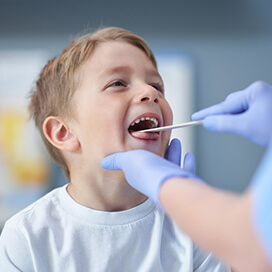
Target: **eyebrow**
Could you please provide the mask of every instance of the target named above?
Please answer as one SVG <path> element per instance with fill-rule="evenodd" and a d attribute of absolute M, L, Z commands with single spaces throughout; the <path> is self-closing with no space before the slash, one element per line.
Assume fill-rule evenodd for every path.
<path fill-rule="evenodd" d="M 118 66 L 110 68 L 103 72 L 98 76 L 102 77 L 107 76 L 117 73 L 124 72 L 132 73 L 132 68 L 129 66 L 125 66 L 125 65 L 123 66 Z M 147 76 L 155 76 L 161 79 L 162 81 L 162 79 L 158 71 L 154 70 L 148 70 L 145 72 L 149 75 Z"/>

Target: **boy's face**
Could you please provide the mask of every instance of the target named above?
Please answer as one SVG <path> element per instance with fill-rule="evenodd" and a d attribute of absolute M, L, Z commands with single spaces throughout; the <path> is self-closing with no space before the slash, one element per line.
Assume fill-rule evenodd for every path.
<path fill-rule="evenodd" d="M 145 133 L 135 132 L 140 128 L 144 129 L 150 126 L 163 126 L 172 124 L 172 112 L 170 107 L 164 97 L 162 80 L 156 69 L 152 63 L 147 57 L 143 51 L 133 45 L 123 42 L 114 41 L 102 43 L 98 46 L 88 60 L 83 64 L 78 73 L 81 82 L 73 97 L 73 107 L 75 107 L 75 117 L 72 121 L 74 131 L 77 136 L 80 143 L 82 153 L 87 159 L 90 164 L 95 163 L 100 165 L 100 161 L 106 156 L 113 153 L 137 149 L 144 149 L 163 156 L 166 150 L 170 136 L 170 131 L 155 133 Z"/>

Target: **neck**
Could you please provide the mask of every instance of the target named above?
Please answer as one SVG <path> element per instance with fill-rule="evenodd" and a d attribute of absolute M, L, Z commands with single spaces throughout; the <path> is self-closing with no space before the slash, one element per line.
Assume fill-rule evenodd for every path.
<path fill-rule="evenodd" d="M 118 173 L 114 173 L 114 175 L 110 175 L 110 177 L 90 178 L 87 181 L 82 178 L 71 178 L 71 183 L 68 185 L 67 190 L 69 194 L 75 201 L 84 206 L 97 210 L 105 211 L 110 212 L 126 210 L 134 207 L 145 201 L 147 198 L 146 196 L 140 193 L 130 186 L 126 181 L 122 172 L 118 170 Z"/>

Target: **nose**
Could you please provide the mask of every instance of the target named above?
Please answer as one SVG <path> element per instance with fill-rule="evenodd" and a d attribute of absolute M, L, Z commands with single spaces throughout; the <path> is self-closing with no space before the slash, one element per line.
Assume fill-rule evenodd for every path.
<path fill-rule="evenodd" d="M 158 92 L 153 86 L 149 85 L 144 85 L 146 86 L 138 87 L 142 89 L 141 90 L 137 98 L 138 102 L 153 102 L 157 104 L 159 103 L 159 96 Z"/>

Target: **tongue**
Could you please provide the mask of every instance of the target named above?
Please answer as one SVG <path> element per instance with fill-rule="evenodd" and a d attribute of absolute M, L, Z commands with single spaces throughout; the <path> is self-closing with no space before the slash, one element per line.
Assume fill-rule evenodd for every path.
<path fill-rule="evenodd" d="M 131 135 L 136 138 L 140 139 L 149 140 L 157 140 L 159 138 L 159 134 L 155 132 L 151 133 L 153 132 L 150 132 L 146 133 L 148 132 L 133 131 L 132 133 L 131 131 Z"/>

